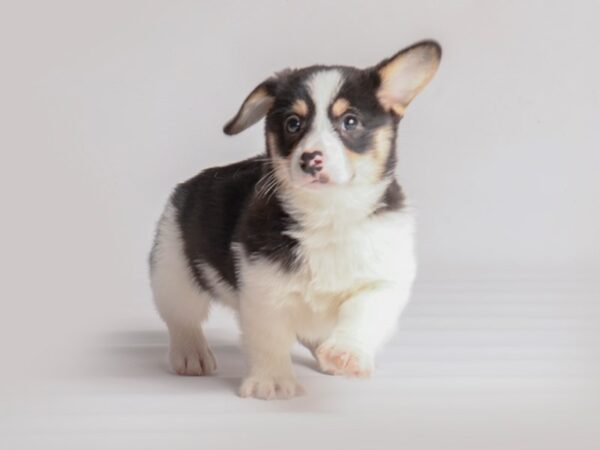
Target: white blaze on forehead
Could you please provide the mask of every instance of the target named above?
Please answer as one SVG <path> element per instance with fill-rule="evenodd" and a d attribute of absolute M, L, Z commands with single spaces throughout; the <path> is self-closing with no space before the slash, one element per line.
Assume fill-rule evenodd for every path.
<path fill-rule="evenodd" d="M 333 128 L 328 112 L 331 105 L 335 99 L 343 82 L 343 77 L 340 71 L 336 69 L 327 69 L 317 72 L 309 78 L 306 84 L 315 107 L 314 116 L 310 129 L 299 147 L 300 152 L 318 150 L 323 153 L 325 169 L 334 182 L 341 183 L 346 181 L 351 177 L 342 142 Z"/>
<path fill-rule="evenodd" d="M 309 80 L 307 85 L 313 101 L 315 105 L 316 115 L 327 117 L 327 112 L 330 105 L 339 91 L 342 81 L 342 76 L 339 70 L 333 69 L 316 72 Z"/>

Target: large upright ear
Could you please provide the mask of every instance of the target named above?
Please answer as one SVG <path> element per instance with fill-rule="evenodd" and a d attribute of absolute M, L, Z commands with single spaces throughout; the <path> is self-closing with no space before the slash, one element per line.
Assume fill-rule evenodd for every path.
<path fill-rule="evenodd" d="M 272 106 L 274 101 L 277 79 L 274 77 L 266 80 L 260 84 L 247 96 L 236 115 L 224 126 L 223 130 L 225 134 L 230 135 L 238 134 L 257 122 L 264 117 Z"/>
<path fill-rule="evenodd" d="M 429 40 L 414 44 L 378 64 L 375 68 L 380 78 L 380 86 L 377 94 L 380 101 L 387 110 L 391 110 L 400 116 L 404 116 L 404 110 L 413 99 L 428 83 L 433 77 L 439 65 L 442 51 L 440 46 L 437 42 Z"/>

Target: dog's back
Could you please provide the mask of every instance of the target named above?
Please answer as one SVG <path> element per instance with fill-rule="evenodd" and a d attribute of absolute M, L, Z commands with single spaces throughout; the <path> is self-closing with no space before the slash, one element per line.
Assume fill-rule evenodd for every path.
<path fill-rule="evenodd" d="M 209 289 L 208 285 L 197 265 L 203 263 L 210 264 L 224 280 L 233 286 L 237 285 L 234 263 L 230 247 L 238 223 L 262 174 L 265 158 L 260 156 L 229 165 L 207 169 L 189 180 L 177 186 L 172 196 L 171 201 L 177 212 L 177 223 L 180 228 L 190 271 L 202 288 Z"/>

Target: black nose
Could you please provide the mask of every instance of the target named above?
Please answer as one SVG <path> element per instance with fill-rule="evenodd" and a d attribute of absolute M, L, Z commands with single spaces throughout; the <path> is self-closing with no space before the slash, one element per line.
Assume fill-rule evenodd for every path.
<path fill-rule="evenodd" d="M 321 151 L 314 151 L 310 152 L 305 152 L 301 154 L 300 161 L 300 166 L 303 171 L 313 176 L 317 173 L 322 170 L 323 166 L 323 160 Z"/>

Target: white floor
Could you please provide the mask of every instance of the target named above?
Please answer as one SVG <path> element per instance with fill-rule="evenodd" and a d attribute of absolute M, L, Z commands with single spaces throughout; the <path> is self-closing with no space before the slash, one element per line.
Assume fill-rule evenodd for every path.
<path fill-rule="evenodd" d="M 314 360 L 303 348 L 294 353 L 298 376 L 307 389 L 307 396 L 289 401 L 264 402 L 237 398 L 236 391 L 243 369 L 234 322 L 224 311 L 217 311 L 205 331 L 219 362 L 218 376 L 202 378 L 169 375 L 165 362 L 167 335 L 148 307 L 139 312 L 141 318 L 127 319 L 117 326 L 111 326 L 90 345 L 84 371 L 29 387 L 29 395 L 5 396 L 0 413 L 0 449 L 8 449 L 259 449 L 450 449 L 542 449 L 579 450 L 600 448 L 600 289 L 596 286 L 573 283 L 446 283 L 433 286 L 419 285 L 396 336 L 379 357 L 376 375 L 370 381 L 353 381 L 316 373 Z"/>

